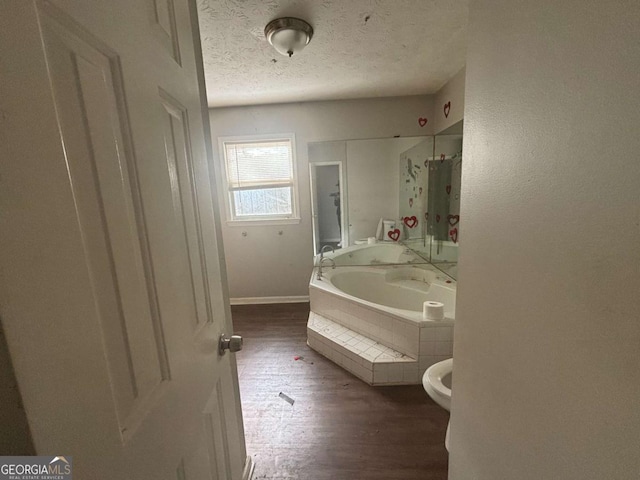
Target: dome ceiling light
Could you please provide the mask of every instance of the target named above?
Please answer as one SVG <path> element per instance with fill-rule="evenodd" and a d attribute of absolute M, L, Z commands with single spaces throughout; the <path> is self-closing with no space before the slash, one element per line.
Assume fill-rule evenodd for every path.
<path fill-rule="evenodd" d="M 264 32 L 267 40 L 279 53 L 290 57 L 295 53 L 301 52 L 310 41 L 313 35 L 313 28 L 305 21 L 297 18 L 289 17 L 284 17 L 273 20 L 266 25 Z"/>

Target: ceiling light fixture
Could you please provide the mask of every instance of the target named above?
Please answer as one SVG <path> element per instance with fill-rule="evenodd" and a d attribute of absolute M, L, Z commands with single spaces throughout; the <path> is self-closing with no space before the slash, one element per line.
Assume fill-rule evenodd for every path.
<path fill-rule="evenodd" d="M 300 52 L 310 41 L 313 35 L 313 28 L 306 22 L 298 18 L 286 17 L 273 20 L 267 24 L 264 31 L 266 39 L 280 54 L 291 56 L 295 53 Z"/>

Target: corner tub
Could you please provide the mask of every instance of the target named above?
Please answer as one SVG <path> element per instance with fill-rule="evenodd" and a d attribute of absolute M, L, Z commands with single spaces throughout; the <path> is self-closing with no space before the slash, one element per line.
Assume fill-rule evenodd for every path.
<path fill-rule="evenodd" d="M 435 301 L 443 303 L 445 307 L 445 318 L 455 319 L 455 299 L 456 291 L 452 280 L 437 271 L 422 267 L 412 267 L 366 268 L 343 268 L 332 270 L 323 269 L 323 280 L 332 285 L 340 294 L 352 299 L 356 299 L 366 305 L 401 316 L 419 323 L 423 322 L 422 315 L 424 301 Z M 313 285 L 318 287 L 320 281 Z"/>
<path fill-rule="evenodd" d="M 405 246 L 394 242 L 380 242 L 372 245 L 358 245 L 352 246 L 332 252 L 324 254 L 325 257 L 332 258 L 337 266 L 375 265 L 394 264 L 406 264 L 427 263 L 424 259 Z"/>
<path fill-rule="evenodd" d="M 323 267 L 322 279 L 317 279 L 317 267 L 313 272 L 309 286 L 311 309 L 308 327 L 308 345 L 332 359 L 345 357 L 343 366 L 372 385 L 421 384 L 422 375 L 429 366 L 452 356 L 453 329 L 455 316 L 455 304 L 456 282 L 432 266 L 427 265 L 353 266 L 338 267 L 334 269 Z M 428 300 L 442 302 L 445 307 L 445 320 L 437 321 L 423 319 L 422 310 L 423 302 Z M 370 359 L 366 352 L 374 352 L 375 357 Z M 380 370 L 380 375 L 376 376 L 376 369 Z M 370 339 L 374 345 L 367 344 Z"/>

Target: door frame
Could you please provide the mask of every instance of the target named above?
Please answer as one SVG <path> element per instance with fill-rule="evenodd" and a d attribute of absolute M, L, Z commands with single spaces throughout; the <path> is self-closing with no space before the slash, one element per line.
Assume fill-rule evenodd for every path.
<path fill-rule="evenodd" d="M 323 162 L 313 162 L 309 163 L 309 172 L 312 220 L 312 226 L 314 254 L 319 253 L 319 229 L 317 211 L 317 198 L 316 183 L 314 180 L 317 167 L 338 166 L 340 200 L 341 226 L 341 249 L 349 246 L 348 210 L 347 201 L 346 166 L 343 161 L 327 161 Z"/>

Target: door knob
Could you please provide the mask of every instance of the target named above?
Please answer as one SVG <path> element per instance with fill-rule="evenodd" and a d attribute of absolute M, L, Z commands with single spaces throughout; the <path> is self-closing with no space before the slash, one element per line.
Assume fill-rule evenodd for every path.
<path fill-rule="evenodd" d="M 219 351 L 220 355 L 224 355 L 228 349 L 231 352 L 237 352 L 242 350 L 243 344 L 243 338 L 238 335 L 232 335 L 227 338 L 225 334 L 221 334 L 219 341 Z"/>

